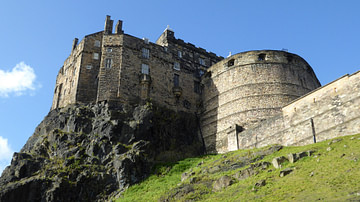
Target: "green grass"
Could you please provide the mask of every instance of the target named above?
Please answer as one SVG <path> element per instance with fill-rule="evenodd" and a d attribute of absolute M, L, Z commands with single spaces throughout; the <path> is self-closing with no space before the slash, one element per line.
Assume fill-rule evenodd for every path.
<path fill-rule="evenodd" d="M 360 135 L 341 137 L 342 141 L 327 145 L 331 140 L 301 147 L 285 147 L 281 150 L 265 157 L 257 162 L 265 161 L 271 162 L 274 157 L 285 156 L 290 153 L 294 153 L 311 150 L 317 151 L 312 156 L 303 158 L 292 164 L 287 162 L 283 164 L 281 169 L 276 169 L 271 165 L 267 170 L 259 170 L 259 174 L 240 181 L 236 180 L 235 183 L 219 192 L 212 191 L 212 182 L 224 175 L 231 176 L 248 166 L 234 170 L 222 171 L 210 174 L 204 171 L 214 167 L 224 165 L 228 162 L 237 162 L 244 157 L 253 158 L 252 154 L 263 149 L 245 150 L 241 150 L 219 155 L 212 155 L 186 159 L 173 164 L 168 164 L 158 165 L 151 176 L 142 183 L 132 186 L 126 191 L 115 201 L 158 201 L 165 198 L 176 201 L 196 200 L 201 201 L 314 201 L 318 200 L 327 201 L 344 201 L 350 199 L 360 199 L 358 195 L 352 193 L 360 193 Z M 195 190 L 175 200 L 170 197 L 182 186 L 189 185 L 189 179 L 181 183 L 181 173 L 190 171 L 195 173 L 196 183 L 191 184 Z M 284 177 L 279 177 L 280 170 L 291 167 L 294 171 L 290 174 Z M 266 180 L 266 186 L 253 189 L 255 183 L 261 180 Z M 333 149 L 327 151 L 328 146 Z M 197 165 L 202 161 L 202 165 Z"/>

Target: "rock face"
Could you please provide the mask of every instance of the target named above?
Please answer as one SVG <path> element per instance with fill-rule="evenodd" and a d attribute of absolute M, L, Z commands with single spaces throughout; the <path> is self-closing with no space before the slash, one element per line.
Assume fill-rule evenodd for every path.
<path fill-rule="evenodd" d="M 136 106 L 119 105 L 113 106 L 106 103 L 99 103 L 91 105 L 75 105 L 51 111 L 39 125 L 19 153 L 15 153 L 10 166 L 5 169 L 0 179 L 0 201 L 103 201 L 121 192 L 133 184 L 141 181 L 148 176 L 153 165 L 157 162 L 178 160 L 187 157 L 203 154 L 203 144 L 197 132 L 198 127 L 195 115 L 182 112 L 176 112 L 157 107 L 151 104 Z"/>

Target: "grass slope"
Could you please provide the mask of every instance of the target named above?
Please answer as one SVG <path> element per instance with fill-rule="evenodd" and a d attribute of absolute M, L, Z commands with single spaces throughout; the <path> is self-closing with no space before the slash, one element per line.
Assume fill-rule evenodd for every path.
<path fill-rule="evenodd" d="M 153 175 L 143 182 L 131 187 L 115 201 L 239 201 L 313 201 L 317 200 L 332 201 L 360 200 L 360 135 L 347 136 L 310 145 L 298 147 L 286 147 L 267 155 L 261 155 L 263 151 L 267 151 L 271 147 L 249 150 L 242 150 L 216 155 L 208 155 L 196 158 L 190 158 L 171 164 L 163 164 L 156 167 Z M 285 162 L 278 170 L 271 165 L 266 169 L 255 168 L 256 174 L 246 179 L 234 179 L 235 174 L 260 162 L 272 162 L 273 158 L 310 150 L 316 151 L 311 156 L 302 158 L 294 163 Z M 233 184 L 218 191 L 213 190 L 213 183 L 224 175 L 232 177 Z M 283 177 L 279 176 L 281 169 L 290 168 L 294 171 Z M 191 177 L 181 183 L 181 176 L 183 172 L 192 173 Z M 259 187 L 253 186 L 261 180 L 265 180 L 266 184 Z M 236 168 L 230 165 L 241 165 Z"/>

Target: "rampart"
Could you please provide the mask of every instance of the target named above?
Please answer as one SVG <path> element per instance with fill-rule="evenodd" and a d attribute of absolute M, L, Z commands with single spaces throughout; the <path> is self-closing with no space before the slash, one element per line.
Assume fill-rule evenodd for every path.
<path fill-rule="evenodd" d="M 229 150 L 248 148 L 261 147 L 272 144 L 293 145 L 304 145 L 322 141 L 336 137 L 347 135 L 355 134 L 360 132 L 360 71 L 351 75 L 346 75 L 322 87 L 315 90 L 283 107 L 279 115 L 262 122 L 257 126 L 237 134 L 236 136 L 232 135 L 228 136 L 229 140 Z"/>

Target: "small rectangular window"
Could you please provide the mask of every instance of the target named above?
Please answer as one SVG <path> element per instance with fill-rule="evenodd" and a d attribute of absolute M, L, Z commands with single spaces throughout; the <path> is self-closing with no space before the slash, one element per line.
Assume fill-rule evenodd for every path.
<path fill-rule="evenodd" d="M 172 67 L 176 70 L 180 71 L 180 63 L 178 62 L 174 62 L 174 67 Z"/>
<path fill-rule="evenodd" d="M 97 53 L 93 53 L 93 58 L 94 60 L 98 60 L 99 58 L 99 54 Z"/>
<path fill-rule="evenodd" d="M 112 48 L 108 48 L 107 47 L 106 52 L 111 53 L 112 52 Z"/>
<path fill-rule="evenodd" d="M 182 58 L 182 51 L 178 51 L 178 57 L 181 58 Z"/>
<path fill-rule="evenodd" d="M 199 73 L 199 77 L 201 77 L 205 74 L 204 70 L 201 70 L 200 68 Z"/>
<path fill-rule="evenodd" d="M 95 40 L 94 46 L 96 47 L 100 47 L 100 41 L 99 40 Z"/>
<path fill-rule="evenodd" d="M 106 58 L 105 61 L 105 68 L 111 68 L 112 64 L 112 59 L 110 58 Z"/>
<path fill-rule="evenodd" d="M 174 85 L 175 87 L 179 87 L 179 75 L 178 74 L 174 74 Z"/>
<path fill-rule="evenodd" d="M 141 69 L 141 73 L 144 74 L 149 75 L 149 66 L 146 64 L 142 64 Z"/>
<path fill-rule="evenodd" d="M 199 58 L 199 61 L 200 65 L 206 66 L 205 65 L 205 60 L 203 58 Z"/>
<path fill-rule="evenodd" d="M 142 48 L 142 57 L 148 59 L 149 57 L 149 49 L 146 48 Z"/>
<path fill-rule="evenodd" d="M 92 64 L 88 64 L 87 66 L 86 64 L 86 69 L 92 69 Z"/>

